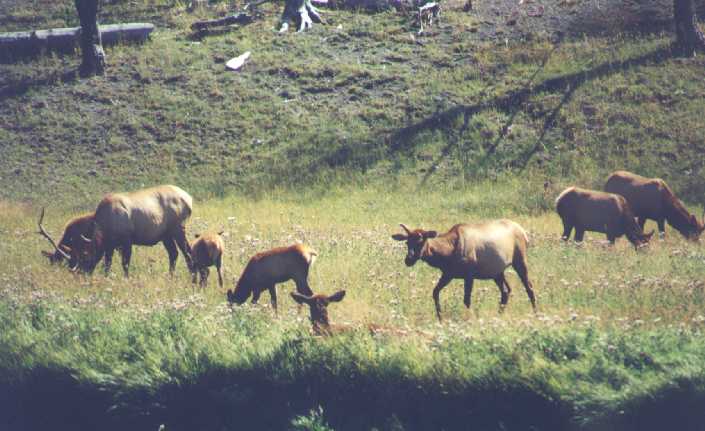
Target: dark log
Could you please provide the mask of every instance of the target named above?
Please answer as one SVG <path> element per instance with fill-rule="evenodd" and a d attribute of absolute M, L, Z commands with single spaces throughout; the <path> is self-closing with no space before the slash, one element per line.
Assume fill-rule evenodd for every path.
<path fill-rule="evenodd" d="M 222 26 L 237 24 L 246 24 L 252 22 L 252 16 L 245 13 L 239 13 L 216 19 L 198 21 L 194 22 L 191 26 L 192 30 L 198 31 L 207 29 L 211 27 Z"/>
<path fill-rule="evenodd" d="M 11 59 L 29 56 L 46 51 L 73 52 L 77 45 L 79 39 L 80 27 L 62 28 L 44 30 L 5 33 L 0 33 L 0 59 Z M 111 45 L 120 42 L 144 42 L 154 29 L 154 25 L 149 23 L 129 23 L 125 24 L 104 25 L 99 27 L 103 45 Z"/>

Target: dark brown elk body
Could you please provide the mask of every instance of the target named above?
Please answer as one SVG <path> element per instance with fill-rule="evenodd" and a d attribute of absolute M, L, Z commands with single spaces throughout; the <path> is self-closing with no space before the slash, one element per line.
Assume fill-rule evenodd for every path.
<path fill-rule="evenodd" d="M 129 265 L 133 245 L 153 246 L 160 242 L 165 246 L 169 257 L 169 272 L 173 273 L 178 255 L 177 246 L 182 252 L 190 270 L 192 266 L 190 246 L 186 238 L 185 224 L 192 212 L 192 199 L 190 195 L 178 187 L 171 185 L 165 185 L 127 193 L 109 194 L 102 199 L 95 211 L 96 229 L 91 241 L 91 256 L 84 270 L 91 273 L 103 257 L 106 275 L 110 269 L 114 250 L 120 248 L 122 256 L 122 265 L 125 276 L 129 275 Z"/>
<path fill-rule="evenodd" d="M 84 238 L 89 238 L 93 236 L 94 228 L 94 213 L 89 213 L 73 218 L 65 225 L 63 233 L 53 253 L 45 251 L 41 252 L 52 264 L 61 262 L 67 260 L 65 256 L 68 255 L 68 264 L 69 268 L 76 268 L 80 261 L 85 259 L 86 255 L 89 251 L 88 246 Z M 39 221 L 40 229 L 43 218 L 44 210 L 42 210 L 42 214 Z"/>
<path fill-rule="evenodd" d="M 264 289 L 269 291 L 273 308 L 277 310 L 277 301 L 275 285 L 290 280 L 295 282 L 297 292 L 309 296 L 313 295 L 308 283 L 309 268 L 313 263 L 317 254 L 314 250 L 304 244 L 297 244 L 287 247 L 277 248 L 257 254 L 251 258 L 244 270 L 234 290 L 227 290 L 227 298 L 229 303 L 243 304 L 252 294 L 252 303 L 257 302 Z"/>
<path fill-rule="evenodd" d="M 665 181 L 659 178 L 647 178 L 625 171 L 616 171 L 609 176 L 605 186 L 605 191 L 623 196 L 628 202 L 642 229 L 648 218 L 657 222 L 660 234 L 665 234 L 665 221 L 685 237 L 692 240 L 697 240 L 705 229 L 705 213 L 702 221 L 698 220 L 695 215 L 690 214 L 684 205 L 674 194 Z"/>
<path fill-rule="evenodd" d="M 583 189 L 576 187 L 569 187 L 560 194 L 556 200 L 556 209 L 563 222 L 564 230 L 562 238 L 566 240 L 570 238 L 571 231 L 575 228 L 575 241 L 582 242 L 585 231 L 591 231 L 605 233 L 610 243 L 614 244 L 615 240 L 624 235 L 637 248 L 648 243 L 653 233 L 645 234 L 636 221 L 633 213 L 624 197 L 616 194 Z"/>
<path fill-rule="evenodd" d="M 217 233 L 207 233 L 196 237 L 197 239 L 191 244 L 192 260 L 193 264 L 192 269 L 192 282 L 196 283 L 197 274 L 200 274 L 200 287 L 206 287 L 210 266 L 215 266 L 217 270 L 219 286 L 223 288 L 222 267 L 222 258 L 224 251 L 224 243 L 221 236 L 223 232 Z"/>
<path fill-rule="evenodd" d="M 414 265 L 419 259 L 440 270 L 442 274 L 433 292 L 433 297 L 438 319 L 441 320 L 440 291 L 454 279 L 464 279 L 464 305 L 470 308 L 473 283 L 475 279 L 493 279 L 501 292 L 500 311 L 506 306 L 511 289 L 504 276 L 505 269 L 511 265 L 520 277 L 534 310 L 537 308 L 532 285 L 528 277 L 527 258 L 528 237 L 522 227 L 510 220 L 498 220 L 480 224 L 458 224 L 442 235 L 438 235 L 436 231 L 427 231 L 420 229 L 411 230 L 401 224 L 406 233 L 393 235 L 392 238 L 398 241 L 406 241 L 408 252 L 404 262 L 408 266 Z"/>

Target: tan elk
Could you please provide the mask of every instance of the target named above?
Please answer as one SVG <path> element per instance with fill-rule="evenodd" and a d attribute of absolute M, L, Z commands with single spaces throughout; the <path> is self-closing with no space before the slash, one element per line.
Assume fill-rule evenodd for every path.
<path fill-rule="evenodd" d="M 54 252 L 42 251 L 43 255 L 48 258 L 49 262 L 53 264 L 62 262 L 66 260 L 70 269 L 75 270 L 88 251 L 88 245 L 83 238 L 89 238 L 93 235 L 94 225 L 94 213 L 86 214 L 73 218 L 65 225 L 63 233 L 57 245 L 42 225 L 45 212 L 43 207 L 38 222 L 39 229 L 38 233 L 46 238 L 54 248 Z"/>
<path fill-rule="evenodd" d="M 648 178 L 626 171 L 616 171 L 609 176 L 605 185 L 605 191 L 623 196 L 628 202 L 642 230 L 647 219 L 656 221 L 660 234 L 665 235 L 665 222 L 672 226 L 686 238 L 692 240 L 698 240 L 705 229 L 705 211 L 702 220 L 698 220 L 695 215 L 690 214 L 684 205 L 675 195 L 665 181 L 659 178 Z"/>
<path fill-rule="evenodd" d="M 571 231 L 575 228 L 575 241 L 579 242 L 583 240 L 585 231 L 591 231 L 605 233 L 609 241 L 612 245 L 618 237 L 625 235 L 636 249 L 647 244 L 654 232 L 645 234 L 636 221 L 633 212 L 624 197 L 616 194 L 584 189 L 576 187 L 570 187 L 561 192 L 556 201 L 556 209 L 563 223 L 564 231 L 562 237 L 565 241 L 570 238 Z"/>
<path fill-rule="evenodd" d="M 197 274 L 200 274 L 200 288 L 206 287 L 210 266 L 215 266 L 218 274 L 218 282 L 221 290 L 223 286 L 222 270 L 222 258 L 224 251 L 224 243 L 222 237 L 223 231 L 216 233 L 208 233 L 201 235 L 196 235 L 196 240 L 192 242 L 191 246 L 192 258 L 192 283 L 196 283 Z"/>
<path fill-rule="evenodd" d="M 504 275 L 505 269 L 511 265 L 520 277 L 535 312 L 536 302 L 532 284 L 528 278 L 527 259 L 528 236 L 521 226 L 511 220 L 497 220 L 479 224 L 457 224 L 444 234 L 438 235 L 436 231 L 428 231 L 421 229 L 412 230 L 401 223 L 404 234 L 395 234 L 391 237 L 398 241 L 406 241 L 408 252 L 404 261 L 407 266 L 413 266 L 419 259 L 443 272 L 433 291 L 433 298 L 438 319 L 441 320 L 440 291 L 454 279 L 464 279 L 464 304 L 469 309 L 471 302 L 471 295 L 474 279 L 482 280 L 491 279 L 495 281 L 501 293 L 500 312 L 506 306 L 511 290 Z"/>
<path fill-rule="evenodd" d="M 185 225 L 192 212 L 192 197 L 181 188 L 171 185 L 164 185 L 126 193 L 107 194 L 99 203 L 95 212 L 96 229 L 90 241 L 90 256 L 83 269 L 91 273 L 103 257 L 106 275 L 110 270 L 114 249 L 120 249 L 122 256 L 122 265 L 125 277 L 129 275 L 129 267 L 133 245 L 152 246 L 161 242 L 167 250 L 169 261 L 169 273 L 173 273 L 178 255 L 177 246 L 183 254 L 190 271 L 192 267 L 190 246 L 186 238 Z"/>
<path fill-rule="evenodd" d="M 308 283 L 309 269 L 314 262 L 317 254 L 313 249 L 303 244 L 296 244 L 291 246 L 276 248 L 257 254 L 250 259 L 238 281 L 234 291 L 229 289 L 226 294 L 229 303 L 243 304 L 252 294 L 252 302 L 256 303 L 264 289 L 269 291 L 272 306 L 276 313 L 277 307 L 277 301 L 275 285 L 290 280 L 295 282 L 297 292 L 309 296 L 313 295 Z"/>

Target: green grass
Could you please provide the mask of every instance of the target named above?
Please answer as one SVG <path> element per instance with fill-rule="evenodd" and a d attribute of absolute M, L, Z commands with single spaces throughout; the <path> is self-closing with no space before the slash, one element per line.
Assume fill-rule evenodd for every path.
<path fill-rule="evenodd" d="M 548 40 L 479 42 L 468 35 L 478 20 L 449 3 L 440 26 L 412 41 L 413 25 L 403 15 L 324 11 L 330 25 L 302 34 L 278 35 L 272 31 L 282 5 L 262 5 L 263 17 L 248 26 L 194 40 L 188 26 L 195 20 L 228 11 L 228 2 L 214 2 L 211 9 L 191 15 L 181 2 L 111 2 L 104 6 L 103 22 L 153 20 L 159 26 L 150 43 L 108 48 L 107 76 L 75 81 L 61 76 L 78 65 L 78 56 L 45 56 L 0 67 L 0 341 L 0 429 L 45 429 L 62 423 L 66 428 L 141 429 L 343 429 L 616 430 L 701 429 L 705 401 L 705 312 L 705 250 L 669 230 L 667 238 L 638 253 L 623 239 L 610 249 L 601 235 L 589 234 L 584 246 L 562 243 L 552 200 L 567 185 L 601 188 L 606 174 L 617 168 L 665 178 L 697 215 L 705 195 L 702 57 L 684 60 L 669 56 L 670 35 L 587 37 L 555 44 Z M 50 267 L 38 251 L 48 246 L 35 232 L 40 207 L 47 206 L 46 226 L 56 237 L 68 217 L 93 209 L 101 194 L 160 183 L 177 183 L 196 198 L 188 232 L 226 230 L 225 286 L 230 288 L 252 254 L 301 240 L 320 252 L 309 281 L 317 293 L 347 289 L 345 301 L 330 306 L 331 321 L 351 326 L 347 333 L 326 339 L 310 336 L 307 314 L 289 298 L 290 284 L 279 287 L 280 315 L 275 318 L 264 294 L 260 304 L 229 308 L 213 276 L 206 291 L 194 289 L 181 259 L 174 279 L 167 277 L 166 252 L 159 247 L 135 248 L 130 279 L 123 279 L 116 264 L 111 276 L 76 277 L 60 267 Z M 462 306 L 459 280 L 442 291 L 444 325 L 436 322 L 430 293 L 440 274 L 421 263 L 410 269 L 403 265 L 404 247 L 390 239 L 400 223 L 443 231 L 458 222 L 511 217 L 530 232 L 529 273 L 537 292 L 539 313 L 534 315 L 516 275 L 508 271 L 513 292 L 506 313 L 498 315 L 499 292 L 493 282 L 476 282 L 471 311 Z M 0 31 L 76 24 L 70 3 L 40 1 L 30 6 L 15 1 L 0 6 Z M 252 61 L 239 73 L 225 72 L 223 61 L 251 49 Z M 381 335 L 369 335 L 369 324 L 385 328 Z"/>

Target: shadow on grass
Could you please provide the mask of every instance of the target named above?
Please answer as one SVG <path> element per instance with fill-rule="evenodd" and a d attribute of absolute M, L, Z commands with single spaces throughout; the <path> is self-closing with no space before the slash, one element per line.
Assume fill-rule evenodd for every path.
<path fill-rule="evenodd" d="M 4 86 L 0 87 L 0 103 L 6 100 L 22 96 L 30 90 L 38 88 L 57 84 L 58 83 L 68 83 L 76 81 L 79 77 L 79 70 L 77 68 L 66 71 L 53 73 L 47 77 L 35 79 L 29 79 L 10 83 Z"/>
<path fill-rule="evenodd" d="M 656 64 L 672 57 L 672 46 L 666 46 L 624 61 L 604 63 L 592 69 L 546 80 L 536 86 L 530 84 L 523 88 L 485 102 L 473 105 L 459 105 L 394 132 L 389 139 L 387 152 L 396 152 L 407 151 L 415 145 L 415 137 L 424 132 L 452 129 L 453 122 L 462 115 L 465 128 L 473 115 L 489 110 L 498 110 L 509 114 L 509 120 L 502 128 L 500 135 L 486 150 L 485 162 L 495 154 L 496 150 L 523 104 L 533 96 L 545 92 L 562 92 L 563 96 L 560 102 L 546 118 L 540 135 L 535 144 L 508 164 L 513 167 L 523 169 L 535 154 L 542 150 L 545 135 L 554 125 L 559 112 L 571 99 L 575 91 L 581 86 L 589 81 L 646 64 Z M 439 165 L 444 157 L 451 153 L 452 142 L 434 162 L 434 166 Z M 422 181 L 423 185 L 431 174 L 427 174 Z M 539 71 L 545 66 L 545 62 L 539 67 Z"/>

